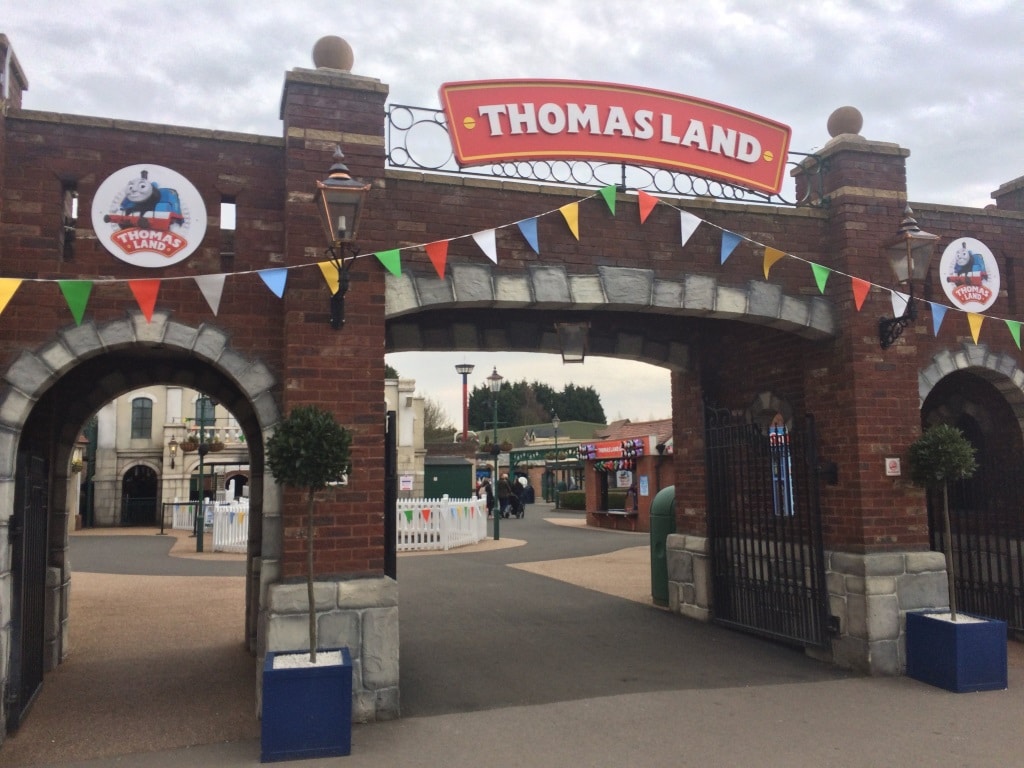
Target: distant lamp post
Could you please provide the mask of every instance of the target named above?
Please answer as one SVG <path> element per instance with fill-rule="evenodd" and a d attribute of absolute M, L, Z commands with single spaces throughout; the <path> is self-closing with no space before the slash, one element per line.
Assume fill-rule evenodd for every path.
<path fill-rule="evenodd" d="M 553 427 L 554 433 L 555 468 L 553 474 L 552 501 L 555 501 L 557 507 L 558 479 L 559 456 L 558 451 L 558 429 L 561 422 L 556 413 L 554 413 L 551 423 Z"/>
<path fill-rule="evenodd" d="M 912 208 L 908 205 L 905 209 L 897 237 L 884 247 L 897 283 L 907 282 L 907 304 L 901 317 L 890 318 L 882 317 L 879 321 L 879 341 L 882 349 L 888 349 L 902 334 L 908 325 L 915 321 L 917 313 L 914 292 L 914 281 L 922 282 L 926 279 L 935 245 L 940 236 L 921 231 L 913 215 Z"/>
<path fill-rule="evenodd" d="M 344 161 L 344 155 L 339 145 L 334 152 L 334 162 L 324 180 L 317 180 L 315 200 L 328 245 L 327 250 L 330 260 L 338 272 L 338 289 L 330 298 L 330 326 L 337 331 L 344 325 L 344 298 L 349 286 L 349 270 L 359 252 L 354 243 L 357 236 L 363 205 L 371 185 L 352 178 Z"/>
<path fill-rule="evenodd" d="M 472 364 L 463 363 L 455 366 L 456 372 L 462 376 L 462 403 L 463 419 L 462 440 L 464 444 L 468 441 L 468 375 L 472 373 L 475 366 Z"/>
<path fill-rule="evenodd" d="M 179 446 L 178 442 L 173 435 L 168 445 L 168 449 L 170 457 L 170 466 L 173 470 L 175 467 L 175 459 Z"/>
<path fill-rule="evenodd" d="M 496 496 L 498 489 L 498 468 L 500 449 L 498 442 L 497 426 L 498 422 L 498 396 L 503 382 L 503 378 L 494 367 L 493 372 L 487 379 L 492 396 L 493 414 L 492 427 L 493 431 L 492 444 L 492 451 L 494 458 L 494 492 Z M 500 524 L 501 512 L 500 501 L 493 517 L 494 521 L 494 541 L 500 540 Z"/>
<path fill-rule="evenodd" d="M 199 460 L 199 470 L 198 487 L 199 503 L 195 522 L 196 552 L 204 552 L 205 505 L 204 458 L 209 451 L 205 426 L 208 413 L 214 414 L 217 402 L 203 394 L 197 400 L 197 416 L 199 435 L 199 444 L 198 448 Z M 211 424 L 211 434 L 216 422 L 214 417 Z"/>

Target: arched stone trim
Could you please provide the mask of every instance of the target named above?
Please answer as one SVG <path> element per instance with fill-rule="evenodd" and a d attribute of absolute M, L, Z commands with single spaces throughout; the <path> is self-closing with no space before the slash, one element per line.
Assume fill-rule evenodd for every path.
<path fill-rule="evenodd" d="M 272 390 L 276 383 L 275 376 L 263 362 L 250 360 L 231 347 L 227 332 L 209 323 L 194 327 L 171 320 L 168 312 L 155 312 L 148 323 L 141 312 L 101 325 L 89 323 L 60 330 L 50 342 L 34 350 L 23 351 L 0 378 L 0 549 L 8 547 L 7 522 L 14 510 L 17 449 L 22 432 L 39 400 L 76 366 L 104 354 L 141 347 L 159 347 L 204 361 L 239 392 L 249 405 L 254 426 L 265 441 L 281 418 L 281 410 Z M 258 614 L 266 608 L 269 585 L 280 580 L 280 558 L 282 549 L 281 490 L 269 474 L 256 467 L 250 476 L 251 504 L 263 514 L 250 516 L 250 540 L 258 543 L 257 555 L 248 557 L 248 579 L 260 585 L 248 595 L 246 626 L 250 632 L 249 641 L 254 647 Z M 58 482 L 51 489 L 52 510 L 66 509 L 66 469 L 76 434 L 70 426 L 53 438 L 58 441 L 54 477 Z M 115 372 L 94 382 L 96 396 L 111 399 L 128 391 L 129 380 L 122 374 Z M 4 630 L 0 627 L 0 688 L 6 687 L 12 647 Z M 10 563 L 0 566 L 0 605 L 10 606 L 11 594 Z"/>
<path fill-rule="evenodd" d="M 445 279 L 405 272 L 398 276 L 388 275 L 386 279 L 386 315 L 388 319 L 428 309 L 437 309 L 445 306 L 574 310 L 624 310 L 741 321 L 780 329 L 808 339 L 833 338 L 837 333 L 835 308 L 824 297 L 788 296 L 775 284 L 753 280 L 744 288 L 721 285 L 712 277 L 691 274 L 678 281 L 661 279 L 650 269 L 611 267 L 598 267 L 596 274 L 570 274 L 562 266 L 531 266 L 522 274 L 503 274 L 487 264 L 455 264 Z"/>
<path fill-rule="evenodd" d="M 945 350 L 933 356 L 931 364 L 919 372 L 919 405 L 922 409 L 933 388 L 945 377 L 958 371 L 969 371 L 991 383 L 1002 395 L 1013 411 L 1023 434 L 1024 432 L 1024 373 L 1013 356 L 1005 353 L 990 353 L 985 345 L 963 343 L 961 351 Z"/>

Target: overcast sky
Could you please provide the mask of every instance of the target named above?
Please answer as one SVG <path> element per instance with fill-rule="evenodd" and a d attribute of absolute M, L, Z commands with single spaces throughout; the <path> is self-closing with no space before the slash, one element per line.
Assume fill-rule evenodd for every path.
<path fill-rule="evenodd" d="M 721 102 L 792 126 L 792 151 L 810 152 L 827 142 L 826 120 L 836 107 L 854 105 L 864 114 L 863 136 L 907 147 L 910 200 L 983 207 L 1000 184 L 1024 175 L 1024 4 L 1016 0 L 786 0 L 645 0 L 639 3 L 592 0 L 224 0 L 209 3 L 67 2 L 63 0 L 5 0 L 0 22 L 29 81 L 24 108 L 277 135 L 283 72 L 296 67 L 312 67 L 310 49 L 324 34 L 344 37 L 355 51 L 354 74 L 378 78 L 390 86 L 390 103 L 439 108 L 437 89 L 442 82 L 491 78 L 568 78 L 644 86 Z M 494 366 L 510 380 L 541 380 L 558 389 L 568 382 L 597 389 L 609 418 L 641 420 L 670 415 L 668 373 L 643 364 L 589 358 L 583 366 L 562 366 L 557 355 L 404 353 L 388 357 L 403 376 L 417 379 L 417 391 L 438 401 L 458 427 L 461 423 L 461 381 L 453 365 L 465 361 L 476 365 L 469 387 L 482 385 Z"/>

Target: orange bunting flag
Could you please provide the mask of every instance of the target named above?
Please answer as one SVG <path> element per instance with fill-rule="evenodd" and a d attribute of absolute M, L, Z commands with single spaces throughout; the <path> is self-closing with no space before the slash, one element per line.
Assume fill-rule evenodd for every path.
<path fill-rule="evenodd" d="M 638 193 L 638 199 L 640 218 L 641 223 L 644 223 L 653 209 L 660 199 L 641 190 Z"/>
<path fill-rule="evenodd" d="M 579 241 L 579 205 L 577 201 L 563 206 L 559 209 L 575 238 Z"/>
<path fill-rule="evenodd" d="M 430 243 L 425 246 L 426 252 L 432 263 L 439 278 L 444 280 L 448 248 L 448 240 L 443 240 Z"/>
<path fill-rule="evenodd" d="M 763 267 L 764 274 L 766 281 L 769 277 L 769 273 L 772 266 L 786 255 L 785 253 L 777 249 L 770 247 L 765 248 Z"/>
<path fill-rule="evenodd" d="M 981 327 L 984 320 L 984 316 L 976 313 L 967 313 L 967 317 L 974 342 L 976 345 L 979 339 Z"/>
<path fill-rule="evenodd" d="M 129 286 L 147 322 L 151 321 L 161 281 L 158 279 L 148 279 L 144 280 L 133 280 L 129 281 Z"/>
<path fill-rule="evenodd" d="M 21 284 L 23 280 L 16 278 L 2 278 L 0 281 L 0 313 L 2 313 Z"/>
<path fill-rule="evenodd" d="M 851 280 L 856 309 L 860 311 L 867 296 L 870 290 L 871 285 L 868 281 L 854 277 Z"/>

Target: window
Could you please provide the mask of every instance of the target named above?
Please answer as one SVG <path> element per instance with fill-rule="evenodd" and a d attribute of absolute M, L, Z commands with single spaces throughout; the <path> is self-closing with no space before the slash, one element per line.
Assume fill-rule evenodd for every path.
<path fill-rule="evenodd" d="M 131 435 L 132 439 L 150 439 L 152 436 L 152 401 L 148 398 L 139 397 L 132 400 Z"/>

